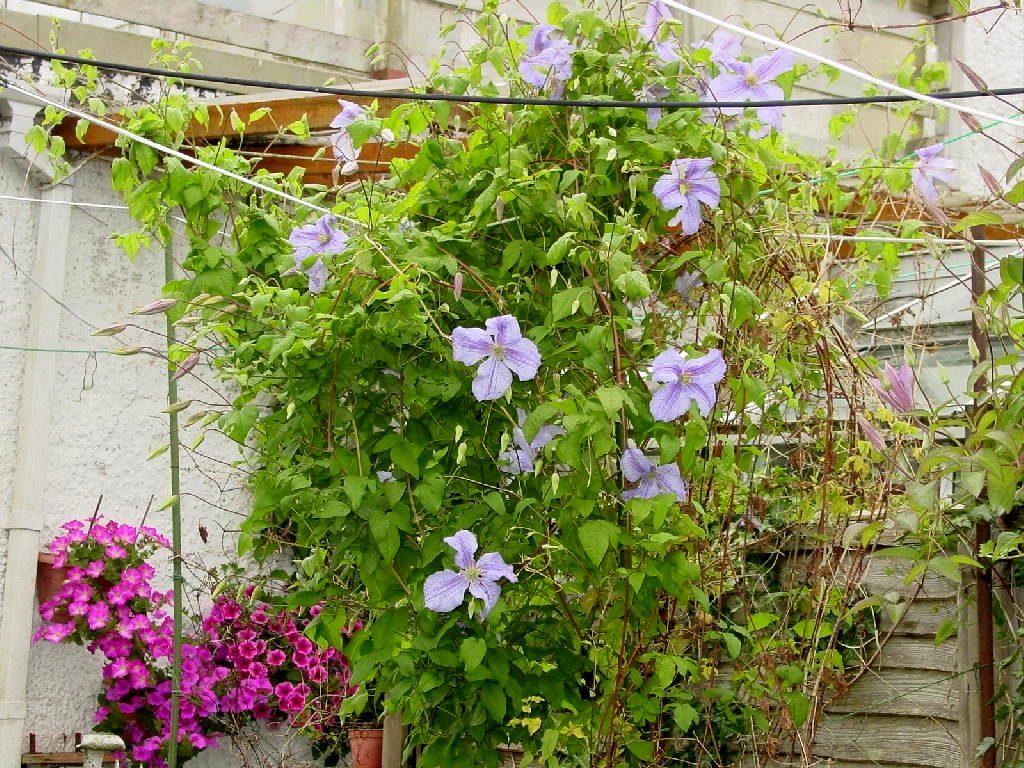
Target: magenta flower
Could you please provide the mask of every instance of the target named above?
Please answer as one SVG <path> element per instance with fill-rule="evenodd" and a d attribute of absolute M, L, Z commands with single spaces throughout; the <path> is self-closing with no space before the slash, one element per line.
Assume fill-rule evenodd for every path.
<path fill-rule="evenodd" d="M 518 426 L 513 429 L 513 442 L 515 447 L 500 453 L 498 458 L 499 462 L 498 467 L 500 471 L 513 475 L 533 471 L 534 465 L 540 450 L 556 437 L 566 434 L 562 427 L 554 425 L 541 425 L 532 441 L 527 441 L 523 429 L 527 414 L 520 407 L 517 411 L 518 417 Z"/>
<path fill-rule="evenodd" d="M 288 240 L 294 249 L 295 271 L 305 271 L 308 278 L 308 288 L 311 293 L 318 293 L 322 291 L 329 275 L 321 256 L 341 253 L 347 247 L 348 235 L 333 226 L 337 218 L 328 213 L 312 223 L 293 228 Z M 302 267 L 307 259 L 313 255 L 317 255 L 315 262 L 308 268 Z"/>
<path fill-rule="evenodd" d="M 881 378 L 872 378 L 867 381 L 882 400 L 900 412 L 914 410 L 914 388 L 915 376 L 912 368 L 905 364 L 896 370 L 887 362 L 883 368 Z"/>
<path fill-rule="evenodd" d="M 887 448 L 885 439 L 882 435 L 861 413 L 857 413 L 855 419 L 862 432 L 871 445 L 881 452 L 885 452 Z"/>
<path fill-rule="evenodd" d="M 664 384 L 651 398 L 650 411 L 655 420 L 668 422 L 677 419 L 688 411 L 691 401 L 696 401 L 700 414 L 707 417 L 716 401 L 715 385 L 723 379 L 727 367 L 719 349 L 713 349 L 701 357 L 692 359 L 685 358 L 673 350 L 668 350 L 657 356 L 653 362 L 652 380 Z"/>
<path fill-rule="evenodd" d="M 694 234 L 699 228 L 702 218 L 700 206 L 702 202 L 712 209 L 717 207 L 720 199 L 720 187 L 718 177 L 709 170 L 713 162 L 711 158 L 677 159 L 671 163 L 669 172 L 658 180 L 653 187 L 653 192 L 664 210 L 677 210 L 676 214 L 668 223 L 669 227 L 680 223 L 684 235 Z"/>
<path fill-rule="evenodd" d="M 503 315 L 486 320 L 485 329 L 456 327 L 452 333 L 453 359 L 468 365 L 480 364 L 472 384 L 472 391 L 478 402 L 498 399 L 507 392 L 513 381 L 513 373 L 522 381 L 533 379 L 541 362 L 541 357 L 534 342 L 522 337 L 517 319 L 511 315 Z"/>
<path fill-rule="evenodd" d="M 433 574 L 426 579 L 424 586 L 425 607 L 435 612 L 446 613 L 452 611 L 463 603 L 467 590 L 474 597 L 484 600 L 484 607 L 480 615 L 481 619 L 486 618 L 500 597 L 501 588 L 498 582 L 502 577 L 513 583 L 518 581 L 512 567 L 506 564 L 499 553 L 493 552 L 483 554 L 477 561 L 473 558 L 479 546 L 475 535 L 467 530 L 461 530 L 443 540 L 456 551 L 455 562 L 460 569 L 458 573 L 446 569 Z"/>
<path fill-rule="evenodd" d="M 524 81 L 538 88 L 543 88 L 551 82 L 553 96 L 558 99 L 564 91 L 564 84 L 572 75 L 572 56 L 574 49 L 571 43 L 559 36 L 559 31 L 552 25 L 543 24 L 533 27 L 526 40 L 526 51 L 519 64 L 518 70 Z"/>
<path fill-rule="evenodd" d="M 915 187 L 925 199 L 932 203 L 936 202 L 938 198 L 938 192 L 935 186 L 936 181 L 949 184 L 955 175 L 956 165 L 952 160 L 937 157 L 944 147 L 943 143 L 937 143 L 932 145 L 918 149 L 914 153 L 918 159 L 911 172 L 912 180 Z"/>
<path fill-rule="evenodd" d="M 650 499 L 663 495 L 673 495 L 680 503 L 688 498 L 688 487 L 681 477 L 678 465 L 672 463 L 656 466 L 639 448 L 629 447 L 624 451 L 620 460 L 620 468 L 627 481 L 638 484 L 635 488 L 623 490 L 621 496 L 625 501 L 633 498 Z"/>
<path fill-rule="evenodd" d="M 660 0 L 652 0 L 648 4 L 644 23 L 638 28 L 641 38 L 652 45 L 658 58 L 667 63 L 676 61 L 680 58 L 678 50 L 678 42 L 672 34 L 670 25 L 674 18 L 670 9 Z M 669 30 L 663 39 L 662 35 L 662 27 Z"/>
<path fill-rule="evenodd" d="M 725 30 L 719 29 L 714 32 L 711 37 L 694 43 L 693 47 L 697 49 L 706 49 L 710 51 L 710 59 L 718 65 L 731 68 L 736 63 L 741 51 L 742 43 L 741 38 Z"/>

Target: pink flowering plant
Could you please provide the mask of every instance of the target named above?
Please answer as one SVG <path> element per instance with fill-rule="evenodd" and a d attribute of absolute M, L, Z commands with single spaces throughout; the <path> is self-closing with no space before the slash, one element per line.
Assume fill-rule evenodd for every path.
<path fill-rule="evenodd" d="M 167 159 L 148 166 L 132 153 L 116 161 L 115 187 L 130 196 L 140 187 L 190 223 L 183 278 L 167 286 L 171 317 L 189 330 L 181 349 L 204 346 L 231 405 L 194 414 L 241 445 L 254 499 L 238 538 L 243 555 L 296 562 L 291 594 L 322 607 L 310 623 L 270 634 L 258 608 L 234 617 L 235 603 L 219 600 L 202 625 L 215 700 L 191 697 L 190 717 L 268 711 L 300 724 L 325 673 L 339 697 L 353 685 L 407 721 L 422 767 L 496 766 L 499 744 L 517 744 L 545 766 L 725 765 L 746 745 L 778 742 L 779 732 L 811 727 L 831 681 L 839 686 L 858 671 L 857 613 L 871 614 L 854 588 L 835 584 L 821 594 L 809 579 L 781 585 L 770 556 L 793 531 L 842 525 L 860 510 L 885 511 L 900 495 L 886 490 L 893 468 L 853 415 L 905 394 L 902 379 L 868 386 L 875 364 L 852 349 L 843 330 L 865 294 L 884 296 L 900 261 L 895 251 L 857 243 L 841 264 L 820 232 L 850 226 L 849 209 L 877 214 L 876 188 L 910 189 L 912 166 L 904 136 L 886 142 L 887 163 L 869 163 L 854 181 L 794 149 L 784 130 L 792 115 L 742 105 L 787 94 L 806 68 L 771 46 L 744 44 L 717 32 L 697 45 L 666 4 L 651 0 L 635 19 L 554 5 L 541 24 L 517 24 L 486 2 L 463 64 L 433 69 L 429 84 L 436 93 L 630 100 L 649 93 L 654 103 L 636 108 L 435 103 L 340 103 L 330 139 L 339 185 L 329 191 L 259 170 L 229 146 L 197 149 L 199 156 L 310 202 L 299 206 Z M 343 644 L 352 669 L 305 642 L 348 625 L 355 614 L 367 622 Z M 382 147 L 395 151 L 388 179 L 356 173 Z M 724 112 L 663 106 L 720 94 L 738 103 Z M 944 182 L 935 162 L 916 174 Z M 198 201 L 180 192 L 200 183 L 207 192 Z"/>
<path fill-rule="evenodd" d="M 170 731 L 173 624 L 169 610 L 170 594 L 153 588 L 155 570 L 149 560 L 170 545 L 155 529 L 93 519 L 69 521 L 51 545 L 57 567 L 67 567 L 66 581 L 56 596 L 39 607 L 42 620 L 34 639 L 83 645 L 106 660 L 95 718 L 99 730 L 123 735 L 130 759 L 154 768 L 164 768 Z M 305 731 L 323 751 L 331 751 L 341 719 L 342 704 L 353 693 L 348 662 L 339 649 L 314 642 L 308 634 L 321 609 L 288 608 L 279 601 L 255 600 L 252 585 L 237 599 L 220 594 L 205 613 L 194 616 L 183 638 L 178 751 L 183 761 L 258 722 Z"/>

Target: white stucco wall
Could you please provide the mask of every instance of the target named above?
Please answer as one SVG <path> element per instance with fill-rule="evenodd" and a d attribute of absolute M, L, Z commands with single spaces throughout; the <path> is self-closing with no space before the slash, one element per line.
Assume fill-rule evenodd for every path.
<path fill-rule="evenodd" d="M 73 208 L 64 297 L 67 310 L 48 300 L 61 316 L 60 348 L 75 351 L 34 353 L 4 349 L 0 375 L 0 392 L 7 407 L 0 409 L 0 440 L 15 445 L 20 391 L 20 371 L 26 354 L 54 354 L 58 357 L 56 393 L 51 406 L 52 432 L 35 437 L 48 445 L 42 540 L 49 541 L 65 520 L 90 516 L 102 494 L 101 515 L 138 525 L 152 498 L 154 509 L 170 495 L 168 454 L 147 462 L 150 451 L 167 440 L 166 364 L 146 354 L 122 358 L 108 351 L 123 344 L 163 346 L 163 316 L 131 318 L 128 312 L 159 297 L 163 279 L 163 253 L 142 252 L 132 264 L 108 237 L 132 226 L 126 212 L 118 210 Z M 69 750 L 74 732 L 89 731 L 101 664 L 81 648 L 39 643 L 33 649 L 30 662 L 26 732 L 36 732 L 38 749 L 45 751 Z M 232 556 L 233 537 L 222 532 L 233 529 L 248 506 L 241 477 L 224 463 L 239 458 L 236 447 L 212 433 L 199 450 L 215 458 L 209 460 L 182 450 L 184 551 L 202 558 L 210 566 Z M 27 315 L 25 270 L 31 267 L 39 203 L 0 201 L 0 244 L 18 260 L 18 273 L 4 256 L 0 268 L 0 335 L 8 346 L 23 346 Z M 76 201 L 119 203 L 109 189 L 109 163 L 96 159 L 74 174 Z M 16 163 L 8 159 L 0 161 L 3 194 L 38 198 L 39 187 L 26 179 Z M 0 496 L 6 506 L 10 498 L 14 450 L 0 451 Z M 94 330 L 123 321 L 138 323 L 115 339 L 91 336 Z M 181 382 L 182 398 L 216 399 L 187 378 Z M 170 534 L 170 511 L 148 515 L 147 522 Z M 220 391 L 224 390 L 201 365 L 194 371 Z M 197 531 L 202 524 L 210 533 L 208 546 L 203 544 Z M 169 587 L 168 567 L 163 568 L 163 587 Z M 191 443 L 195 429 L 187 431 L 183 442 Z M 95 356 L 79 350 L 96 350 Z"/>
<path fill-rule="evenodd" d="M 952 56 L 965 62 L 992 88 L 1021 86 L 1024 82 L 1024 10 L 1008 9 L 1001 13 L 991 13 L 972 18 L 952 27 Z M 959 163 L 958 187 L 964 192 L 986 197 L 990 194 L 977 169 L 978 164 L 988 169 L 1001 183 L 1015 152 L 1021 153 L 1024 129 L 1000 126 L 989 129 L 991 136 L 1008 146 L 1003 148 L 995 141 L 979 136 L 951 144 L 945 152 Z M 967 103 L 996 114 L 1010 116 L 1021 102 L 1019 97 L 1002 101 L 992 98 L 974 99 Z M 958 90 L 975 88 L 953 62 L 951 89 Z M 948 135 L 954 136 L 970 130 L 959 116 L 952 115 Z"/>

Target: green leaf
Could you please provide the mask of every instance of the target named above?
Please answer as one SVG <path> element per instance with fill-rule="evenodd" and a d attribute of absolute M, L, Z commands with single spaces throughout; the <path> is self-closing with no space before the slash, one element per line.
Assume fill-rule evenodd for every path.
<path fill-rule="evenodd" d="M 794 727 L 799 728 L 806 722 L 810 711 L 810 699 L 803 693 L 799 691 L 786 692 L 785 697 L 788 709 L 793 722 Z"/>
<path fill-rule="evenodd" d="M 507 704 L 507 699 L 505 693 L 500 685 L 494 681 L 485 681 L 480 692 L 482 702 L 493 720 L 498 723 L 503 723 L 505 716 Z"/>
<path fill-rule="evenodd" d="M 552 298 L 552 318 L 555 323 L 583 309 L 585 315 L 593 314 L 594 304 L 594 295 L 592 289 L 588 287 L 573 287 L 556 293 Z"/>
<path fill-rule="evenodd" d="M 610 522 L 602 520 L 590 520 L 581 524 L 578 530 L 578 537 L 584 550 L 594 565 L 600 565 L 611 542 L 617 541 L 620 531 L 618 526 Z"/>
<path fill-rule="evenodd" d="M 464 639 L 460 647 L 460 655 L 466 672 L 470 672 L 477 668 L 481 663 L 486 654 L 487 648 L 487 643 L 483 638 L 471 638 Z"/>
<path fill-rule="evenodd" d="M 403 438 L 402 440 L 391 448 L 390 456 L 395 465 L 399 467 L 414 477 L 419 477 L 420 472 L 418 458 L 422 450 L 422 446 L 416 445 Z"/>
<path fill-rule="evenodd" d="M 606 415 L 611 416 L 618 414 L 622 406 L 626 402 L 627 398 L 626 393 L 617 387 L 606 386 L 598 388 L 595 394 L 600 402 Z"/>

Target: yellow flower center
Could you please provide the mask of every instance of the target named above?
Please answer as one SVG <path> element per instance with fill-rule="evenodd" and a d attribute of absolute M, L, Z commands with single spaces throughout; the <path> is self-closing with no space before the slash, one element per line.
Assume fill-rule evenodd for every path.
<path fill-rule="evenodd" d="M 690 186 L 686 180 L 680 180 L 678 186 L 680 194 L 684 195 L 684 196 L 688 194 L 690 190 Z"/>
<path fill-rule="evenodd" d="M 318 240 L 322 243 L 327 244 L 330 240 L 330 234 L 326 233 L 318 233 Z"/>
<path fill-rule="evenodd" d="M 465 576 L 468 580 L 473 581 L 480 579 L 482 574 L 479 568 L 474 564 L 467 568 L 465 572 Z"/>

